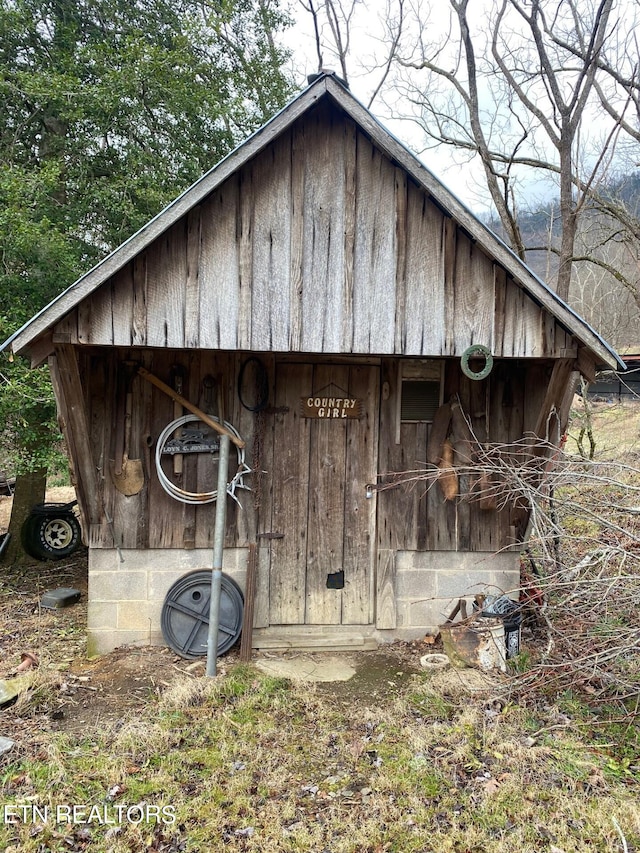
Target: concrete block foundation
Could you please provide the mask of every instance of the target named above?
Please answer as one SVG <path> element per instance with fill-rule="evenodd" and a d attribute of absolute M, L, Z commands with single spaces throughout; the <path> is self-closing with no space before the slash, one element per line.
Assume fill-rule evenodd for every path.
<path fill-rule="evenodd" d="M 89 601 L 88 612 L 89 654 L 104 654 L 121 645 L 164 644 L 161 629 L 161 611 L 167 592 L 173 583 L 189 571 L 211 568 L 211 549 L 192 549 L 121 550 L 122 560 L 117 550 L 89 549 Z M 367 630 L 381 642 L 417 639 L 428 633 L 435 633 L 448 616 L 459 598 L 473 599 L 476 594 L 511 594 L 516 598 L 519 585 L 519 552 L 479 553 L 398 551 L 395 555 L 394 582 L 396 618 L 396 629 L 375 631 L 371 625 Z M 244 593 L 248 548 L 225 549 L 222 570 L 235 580 Z M 323 628 L 328 648 L 339 636 L 328 625 Z M 263 643 L 269 640 L 269 627 L 257 632 Z M 298 626 L 297 632 L 308 633 L 310 626 Z M 337 626 L 344 631 L 349 626 Z"/>
<path fill-rule="evenodd" d="M 147 645 L 164 644 L 161 628 L 161 611 L 168 590 L 175 581 L 190 571 L 211 568 L 212 554 L 211 549 L 180 550 L 176 549 L 121 550 L 123 561 L 116 550 L 89 549 L 88 618 L 89 654 L 104 654 L 121 645 Z M 223 558 L 223 572 L 235 580 L 244 592 L 244 588 L 248 551 L 244 549 L 226 549 Z"/>

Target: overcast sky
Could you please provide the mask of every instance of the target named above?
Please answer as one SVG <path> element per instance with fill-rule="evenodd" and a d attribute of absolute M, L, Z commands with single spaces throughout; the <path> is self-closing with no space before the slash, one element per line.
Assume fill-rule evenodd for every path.
<path fill-rule="evenodd" d="M 487 196 L 479 165 L 457 164 L 447 148 L 425 151 L 425 136 L 414 121 L 397 119 L 392 116 L 411 113 L 411 106 L 400 99 L 391 111 L 379 97 L 371 108 L 372 113 L 430 169 L 460 200 L 477 213 L 484 213 L 488 209 Z M 371 73 L 368 69 L 387 54 L 388 42 L 385 38 L 384 25 L 385 0 L 367 0 L 356 9 L 351 32 L 351 41 L 348 64 L 350 91 L 366 106 L 378 83 L 382 72 Z M 290 6 L 296 21 L 295 26 L 286 34 L 285 43 L 293 52 L 295 74 L 301 85 L 305 84 L 307 75 L 318 71 L 318 60 L 311 14 L 303 10 L 300 1 L 296 0 Z M 339 60 L 325 49 L 323 53 L 323 66 L 340 74 Z M 442 5 L 441 23 L 444 28 L 448 23 L 447 5 Z"/>

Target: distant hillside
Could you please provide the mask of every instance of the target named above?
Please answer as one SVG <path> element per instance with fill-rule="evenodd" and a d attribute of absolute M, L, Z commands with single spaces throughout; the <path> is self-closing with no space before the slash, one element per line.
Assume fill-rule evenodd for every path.
<path fill-rule="evenodd" d="M 613 275 L 594 263 L 580 261 L 575 264 L 569 304 L 619 350 L 640 349 L 640 294 L 635 300 L 632 293 Z M 640 248 L 637 238 L 626 241 L 621 237 L 619 222 L 601 212 L 594 204 L 585 210 L 579 220 L 576 254 L 598 259 L 624 275 L 640 290 L 639 270 Z M 560 244 L 559 201 L 553 200 L 543 206 L 520 216 L 520 224 L 525 244 L 529 248 L 526 261 L 537 275 L 553 287 L 558 273 L 558 257 L 555 251 Z M 599 193 L 603 200 L 623 207 L 628 217 L 637 219 L 640 232 L 640 174 L 624 175 Z M 486 224 L 506 241 L 505 233 L 497 218 L 489 218 Z"/>

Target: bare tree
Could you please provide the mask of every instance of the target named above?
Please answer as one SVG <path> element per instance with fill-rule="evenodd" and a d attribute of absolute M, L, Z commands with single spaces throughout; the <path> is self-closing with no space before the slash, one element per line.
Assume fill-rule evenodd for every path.
<path fill-rule="evenodd" d="M 608 155 L 621 128 L 619 117 L 612 119 L 606 133 L 597 140 L 597 151 L 588 151 L 586 140 L 595 141 L 585 128 L 594 115 L 590 111 L 598 99 L 597 75 L 603 72 L 602 60 L 613 24 L 614 0 L 582 4 L 579 13 L 572 0 L 501 0 L 494 13 L 483 22 L 473 18 L 470 0 L 450 0 L 451 14 L 450 28 L 436 43 L 422 39 L 404 59 L 406 93 L 419 105 L 424 130 L 435 145 L 446 144 L 480 158 L 487 186 L 507 238 L 515 252 L 523 259 L 527 250 L 521 229 L 518 196 L 525 169 L 527 186 L 531 184 L 532 169 L 559 183 L 559 231 L 557 289 L 560 296 L 568 299 L 579 213 L 608 163 Z M 420 34 L 431 32 L 426 21 L 420 21 Z"/>
<path fill-rule="evenodd" d="M 371 14 L 363 0 L 317 0 L 299 0 L 301 6 L 310 17 L 312 23 L 319 71 L 326 67 L 325 57 L 338 62 L 342 79 L 348 86 L 354 66 L 360 74 L 368 78 L 368 88 L 367 104 L 370 108 L 387 83 L 397 54 L 402 36 L 405 17 L 405 0 L 385 0 L 385 6 L 371 28 Z M 371 55 L 361 53 L 361 42 L 357 48 L 353 47 L 358 15 L 367 15 L 369 44 L 375 43 L 378 49 Z"/>

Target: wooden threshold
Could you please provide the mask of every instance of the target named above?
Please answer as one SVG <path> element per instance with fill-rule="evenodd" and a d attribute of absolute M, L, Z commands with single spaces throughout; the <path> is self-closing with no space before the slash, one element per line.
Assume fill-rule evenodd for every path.
<path fill-rule="evenodd" d="M 272 626 L 268 628 L 253 629 L 252 648 L 260 650 L 287 650 L 294 649 L 300 651 L 374 650 L 378 648 L 379 644 L 372 632 L 376 629 L 372 626 L 362 626 L 362 630 L 354 629 L 351 625 L 347 631 L 341 626 Z"/>

